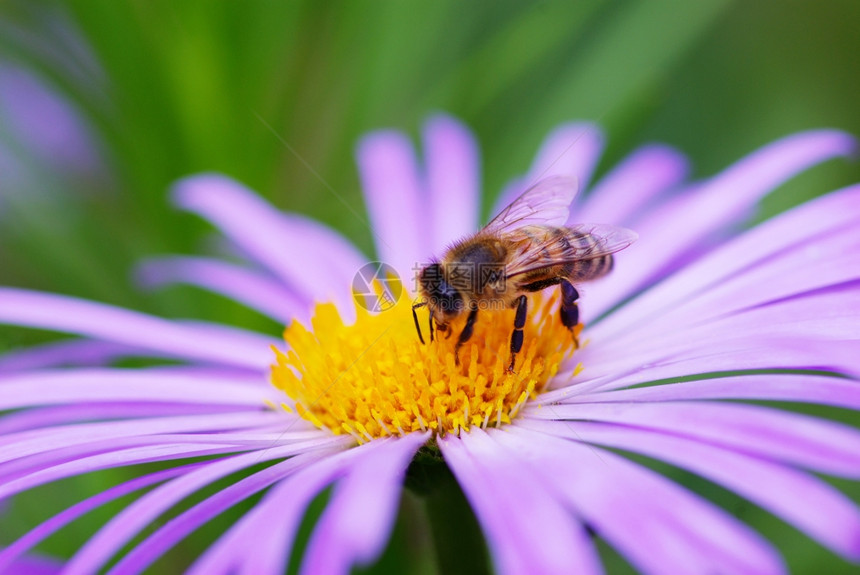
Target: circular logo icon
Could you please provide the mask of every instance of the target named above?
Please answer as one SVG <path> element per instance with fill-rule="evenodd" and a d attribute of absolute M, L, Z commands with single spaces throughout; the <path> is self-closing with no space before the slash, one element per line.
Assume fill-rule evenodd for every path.
<path fill-rule="evenodd" d="M 393 267 L 383 262 L 371 262 L 360 268 L 353 278 L 352 286 L 354 298 L 360 307 L 372 312 L 380 312 L 385 311 L 393 307 L 399 299 L 403 290 L 402 282 Z"/>

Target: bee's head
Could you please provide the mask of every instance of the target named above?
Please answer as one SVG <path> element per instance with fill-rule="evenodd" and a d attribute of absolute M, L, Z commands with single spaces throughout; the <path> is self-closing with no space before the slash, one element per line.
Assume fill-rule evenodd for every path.
<path fill-rule="evenodd" d="M 465 303 L 462 294 L 445 279 L 442 266 L 438 263 L 433 263 L 422 269 L 418 278 L 419 288 L 422 295 L 426 300 L 433 317 L 439 326 L 444 326 L 463 312 L 465 308 Z"/>

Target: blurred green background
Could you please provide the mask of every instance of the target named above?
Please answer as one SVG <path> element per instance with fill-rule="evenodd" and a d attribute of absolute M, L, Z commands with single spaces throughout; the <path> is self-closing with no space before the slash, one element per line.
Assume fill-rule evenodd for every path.
<path fill-rule="evenodd" d="M 175 179 L 201 171 L 219 171 L 239 179 L 282 208 L 306 214 L 337 228 L 372 255 L 372 235 L 308 169 L 305 161 L 360 213 L 363 209 L 353 157 L 355 141 L 368 130 L 392 126 L 416 135 L 426 115 L 441 110 L 454 114 L 473 128 L 482 147 L 486 207 L 507 179 L 525 170 L 545 133 L 558 123 L 576 119 L 597 121 L 605 128 L 609 145 L 599 168 L 603 171 L 640 144 L 656 140 L 675 145 L 690 156 L 696 177 L 707 176 L 773 139 L 807 128 L 836 127 L 860 135 L 860 4 L 856 0 L 732 2 L 725 0 L 527 2 L 513 1 L 221 1 L 0 1 L 0 284 L 38 288 L 87 297 L 167 315 L 213 319 L 276 332 L 280 328 L 224 299 L 182 288 L 147 295 L 131 287 L 134 262 L 147 255 L 207 250 L 211 230 L 203 223 L 168 206 L 167 193 Z M 712 497 L 744 511 L 743 516 L 776 540 L 796 571 L 852 568 L 792 529 L 710 487 L 703 487 Z M 807 172 L 766 198 L 761 217 L 860 179 L 859 165 L 834 161 Z M 0 335 L 0 350 L 38 340 L 42 335 L 5 329 Z"/>

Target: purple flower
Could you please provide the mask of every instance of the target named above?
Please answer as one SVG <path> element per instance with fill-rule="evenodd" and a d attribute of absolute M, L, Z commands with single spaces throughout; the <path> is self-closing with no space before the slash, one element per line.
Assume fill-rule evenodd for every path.
<path fill-rule="evenodd" d="M 174 257 L 149 261 L 141 272 L 149 284 L 189 283 L 230 297 L 289 325 L 283 340 L 231 327 L 163 319 L 68 297 L 8 288 L 0 288 L 0 321 L 84 336 L 10 353 L 1 359 L 0 498 L 93 470 L 153 462 L 168 462 L 60 512 L 0 551 L 0 566 L 8 566 L 42 539 L 99 506 L 130 493 L 137 496 L 68 561 L 65 573 L 92 573 L 120 554 L 111 573 L 138 572 L 197 528 L 240 501 L 263 491 L 263 497 L 193 563 L 190 573 L 283 573 L 306 506 L 327 486 L 335 486 L 301 561 L 305 573 L 337 573 L 375 561 L 389 538 L 406 469 L 419 449 L 442 458 L 460 484 L 483 529 L 496 570 L 505 573 L 600 573 L 595 533 L 642 572 L 779 573 L 786 569 L 775 546 L 722 508 L 616 451 L 640 454 L 698 474 L 760 506 L 846 559 L 860 562 L 860 512 L 853 502 L 815 474 L 860 479 L 860 432 L 854 427 L 787 410 L 726 400 L 797 402 L 860 409 L 858 342 L 860 338 L 860 186 L 845 187 L 738 234 L 737 230 L 762 196 L 798 172 L 825 160 L 854 152 L 855 140 L 837 131 L 810 131 L 779 140 L 706 181 L 687 183 L 684 156 L 658 144 L 638 150 L 578 198 L 573 220 L 623 225 L 639 232 L 640 240 L 619 255 L 613 274 L 583 287 L 581 349 L 576 350 L 556 319 L 554 295 L 536 296 L 519 373 L 503 372 L 512 312 L 486 313 L 457 367 L 445 339 L 423 347 L 417 341 L 406 296 L 392 310 L 374 315 L 354 307 L 348 286 L 366 259 L 337 233 L 299 216 L 277 212 L 241 185 L 218 175 L 194 176 L 176 185 L 176 204 L 211 221 L 247 261 L 241 265 L 216 258 Z M 479 225 L 478 149 L 468 131 L 449 117 L 435 117 L 425 125 L 421 166 L 404 134 L 389 131 L 368 135 L 360 144 L 357 157 L 379 256 L 407 277 L 414 267 Z M 554 174 L 576 176 L 586 187 L 603 145 L 595 127 L 573 123 L 551 133 L 528 174 L 502 194 L 503 205 L 532 181 Z M 142 356 L 176 362 L 146 369 L 109 367 L 114 358 Z M 156 518 L 217 481 L 218 490 L 159 525 Z"/>

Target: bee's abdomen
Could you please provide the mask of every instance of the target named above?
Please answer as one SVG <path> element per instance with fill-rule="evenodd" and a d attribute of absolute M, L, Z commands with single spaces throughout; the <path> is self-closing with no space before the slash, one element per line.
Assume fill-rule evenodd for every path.
<path fill-rule="evenodd" d="M 594 235 L 572 230 L 568 228 L 555 228 L 554 233 L 556 240 L 564 252 L 577 255 L 565 264 L 564 276 L 574 282 L 591 280 L 599 278 L 609 273 L 612 269 L 614 262 L 613 256 L 609 254 L 590 257 L 590 254 L 600 253 L 602 249 L 601 239 Z"/>
<path fill-rule="evenodd" d="M 523 261 L 513 264 L 513 268 L 521 267 L 527 269 L 518 280 L 520 284 L 529 286 L 554 285 L 564 278 L 575 283 L 599 278 L 610 272 L 613 266 L 613 256 L 606 253 L 604 239 L 581 229 L 551 226 L 528 226 L 517 230 L 514 235 L 521 246 Z"/>

